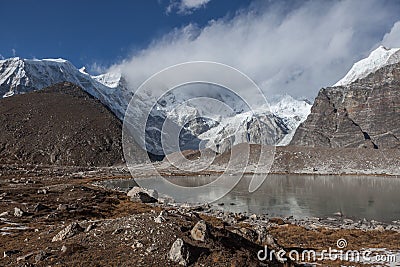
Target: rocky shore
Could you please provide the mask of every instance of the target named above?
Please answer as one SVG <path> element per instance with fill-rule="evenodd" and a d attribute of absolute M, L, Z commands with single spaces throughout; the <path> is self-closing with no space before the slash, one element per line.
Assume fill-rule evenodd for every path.
<path fill-rule="evenodd" d="M 303 263 L 290 261 L 282 262 L 274 256 L 271 260 L 259 261 L 257 254 L 265 248 L 303 251 L 309 249 L 322 250 L 330 247 L 335 248 L 338 239 L 347 239 L 348 249 L 383 248 L 388 252 L 398 252 L 400 248 L 400 222 L 382 223 L 374 221 L 360 220 L 354 221 L 337 214 L 327 218 L 281 218 L 255 214 L 233 213 L 222 210 L 218 204 L 195 206 L 170 202 L 164 204 L 161 197 L 155 192 L 148 192 L 148 199 L 141 193 L 143 189 L 135 189 L 128 197 L 127 193 L 94 185 L 110 179 L 125 179 L 130 177 L 123 168 L 57 168 L 10 166 L 2 166 L 2 175 L 0 179 L 0 251 L 4 254 L 0 262 L 2 266 L 148 266 L 156 265 L 171 266 L 308 266 Z M 323 266 L 341 266 L 341 262 L 323 261 Z"/>

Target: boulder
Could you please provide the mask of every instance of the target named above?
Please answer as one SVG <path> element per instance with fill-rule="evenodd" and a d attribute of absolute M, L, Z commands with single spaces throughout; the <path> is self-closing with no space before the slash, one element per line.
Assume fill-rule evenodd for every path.
<path fill-rule="evenodd" d="M 153 203 L 157 202 L 158 194 L 159 193 L 155 190 L 149 190 L 139 187 L 133 187 L 127 194 L 128 197 L 130 197 L 131 201 L 145 203 Z"/>
<path fill-rule="evenodd" d="M 196 224 L 192 229 L 190 233 L 191 233 L 191 236 L 194 240 L 203 242 L 206 241 L 209 236 L 209 228 L 205 221 L 202 220 L 196 223 Z"/>
<path fill-rule="evenodd" d="M 163 212 L 162 212 L 153 220 L 157 223 L 162 223 L 166 221 L 166 220 L 163 215 Z"/>
<path fill-rule="evenodd" d="M 14 209 L 14 216 L 19 217 L 21 217 L 25 214 L 24 211 L 23 212 L 20 208 L 16 207 Z"/>
<path fill-rule="evenodd" d="M 84 230 L 78 223 L 74 222 L 73 222 L 62 230 L 55 236 L 53 237 L 52 242 L 61 241 L 65 239 L 69 238 L 79 233 L 84 231 Z"/>
<path fill-rule="evenodd" d="M 187 246 L 181 238 L 178 238 L 173 244 L 169 252 L 168 257 L 170 260 L 180 265 L 187 266 L 189 263 L 189 258 L 190 254 Z"/>

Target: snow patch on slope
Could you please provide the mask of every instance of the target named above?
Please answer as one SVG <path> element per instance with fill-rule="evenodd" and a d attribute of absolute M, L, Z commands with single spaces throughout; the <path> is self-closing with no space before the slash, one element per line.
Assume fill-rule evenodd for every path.
<path fill-rule="evenodd" d="M 400 48 L 395 48 L 389 49 L 383 46 L 380 46 L 375 50 L 366 58 L 361 60 L 353 65 L 353 66 L 343 79 L 337 82 L 334 86 L 345 86 L 352 83 L 357 80 L 365 77 L 383 67 L 389 65 L 394 64 L 400 62 Z"/>
<path fill-rule="evenodd" d="M 103 74 L 96 76 L 92 76 L 92 78 L 104 85 L 109 87 L 111 88 L 117 88 L 121 80 L 121 73 L 111 72 L 108 73 Z"/>
<path fill-rule="evenodd" d="M 288 145 L 293 137 L 296 130 L 300 124 L 306 120 L 308 116 L 311 112 L 312 105 L 307 101 L 303 100 L 297 100 L 290 96 L 285 94 L 278 102 L 271 105 L 271 112 L 281 119 L 288 129 L 288 134 L 283 137 L 277 144 L 279 146 L 283 146 Z"/>

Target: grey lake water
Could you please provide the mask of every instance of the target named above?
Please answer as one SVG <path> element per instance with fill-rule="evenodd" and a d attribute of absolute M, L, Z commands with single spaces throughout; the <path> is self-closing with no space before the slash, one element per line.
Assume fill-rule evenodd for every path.
<path fill-rule="evenodd" d="M 253 193 L 248 193 L 248 185 L 252 176 L 244 176 L 232 191 L 214 203 L 219 208 L 234 212 L 245 212 L 261 214 L 267 214 L 273 216 L 293 216 L 298 218 L 315 217 L 328 217 L 340 211 L 344 216 L 355 219 L 364 219 L 388 222 L 400 219 L 400 178 L 361 176 L 318 176 L 296 175 L 274 175 L 270 174 L 259 188 Z M 169 182 L 188 187 L 197 187 L 212 182 L 217 177 L 207 176 L 194 176 L 192 177 L 176 177 L 168 178 Z M 168 181 L 160 178 L 142 178 L 136 180 L 143 187 L 157 190 L 162 194 Z M 126 190 L 135 185 L 135 180 L 121 180 L 108 181 L 106 186 Z M 208 190 L 200 193 L 206 198 L 211 198 L 226 189 L 223 184 L 213 186 Z M 190 202 L 193 198 L 193 191 L 181 192 L 173 198 L 178 202 Z"/>

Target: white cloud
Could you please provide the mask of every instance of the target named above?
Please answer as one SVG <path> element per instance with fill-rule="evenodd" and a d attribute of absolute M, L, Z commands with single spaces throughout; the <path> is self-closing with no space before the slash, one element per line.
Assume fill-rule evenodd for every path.
<path fill-rule="evenodd" d="M 12 54 L 14 58 L 16 55 L 16 49 L 12 48 Z"/>
<path fill-rule="evenodd" d="M 385 34 L 385 35 L 382 41 L 382 44 L 387 47 L 392 48 L 400 48 L 400 21 L 397 21 L 393 26 L 389 33 Z"/>
<path fill-rule="evenodd" d="M 1 53 L 0 55 L 0 60 L 4 60 L 5 59 L 3 55 Z"/>
<path fill-rule="evenodd" d="M 98 74 L 105 73 L 107 71 L 107 67 L 106 67 L 103 65 L 96 62 L 92 63 L 92 64 L 88 66 L 89 72 L 96 75 Z"/>
<path fill-rule="evenodd" d="M 368 54 L 399 17 L 399 10 L 378 0 L 345 0 L 343 1 L 309 1 L 303 3 L 295 9 L 289 11 L 284 1 L 275 2 L 272 6 L 261 2 L 245 10 L 241 10 L 234 17 L 210 21 L 206 27 L 200 29 L 192 24 L 174 31 L 155 41 L 147 48 L 137 53 L 122 63 L 111 67 L 119 69 L 128 76 L 131 87 L 136 88 L 151 75 L 168 66 L 186 61 L 197 60 L 216 61 L 230 65 L 242 71 L 257 82 L 267 96 L 287 93 L 296 97 L 314 98 L 320 87 L 331 85 L 344 76 L 354 63 Z"/>
<path fill-rule="evenodd" d="M 211 0 L 171 0 L 166 10 L 167 15 L 168 14 L 176 10 L 177 14 L 190 14 L 194 11 L 198 9 L 206 6 Z"/>

